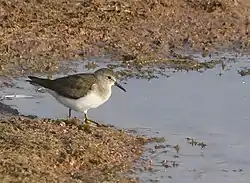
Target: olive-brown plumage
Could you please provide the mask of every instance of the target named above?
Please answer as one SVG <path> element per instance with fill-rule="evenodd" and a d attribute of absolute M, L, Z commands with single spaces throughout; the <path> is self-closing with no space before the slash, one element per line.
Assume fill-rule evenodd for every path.
<path fill-rule="evenodd" d="M 78 74 L 67 76 L 53 80 L 40 78 L 32 76 L 29 76 L 30 80 L 31 79 L 30 83 L 32 84 L 34 83 L 56 92 L 60 95 L 70 98 L 74 99 L 78 99 L 85 96 L 91 89 L 92 85 L 96 82 L 96 77 L 92 74 L 88 74 L 82 73 L 84 74 Z"/>

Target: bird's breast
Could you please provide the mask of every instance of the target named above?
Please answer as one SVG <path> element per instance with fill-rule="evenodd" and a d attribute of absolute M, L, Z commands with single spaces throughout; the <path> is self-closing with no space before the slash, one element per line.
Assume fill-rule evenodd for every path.
<path fill-rule="evenodd" d="M 87 106 L 90 108 L 95 108 L 106 102 L 110 97 L 111 96 L 111 92 L 108 92 L 104 94 L 100 94 L 99 92 L 92 91 L 94 92 L 91 92 L 87 95 L 77 100 L 80 100 L 78 101 L 80 106 L 79 106 L 80 108 L 83 104 L 85 108 Z"/>

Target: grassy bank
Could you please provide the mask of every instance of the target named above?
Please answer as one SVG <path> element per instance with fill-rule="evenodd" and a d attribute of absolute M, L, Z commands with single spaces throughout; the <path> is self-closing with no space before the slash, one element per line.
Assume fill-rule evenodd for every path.
<path fill-rule="evenodd" d="M 63 122 L 58 120 L 54 121 L 49 119 L 33 120 L 26 118 L 17 117 L 0 121 L 0 144 L 1 148 L 0 159 L 0 178 L 1 182 L 10 182 L 14 181 L 29 182 L 84 182 L 89 183 L 109 181 L 110 182 L 134 182 L 125 178 L 119 173 L 131 168 L 133 162 L 142 154 L 143 146 L 148 140 L 148 139 L 131 135 L 116 129 L 105 127 L 98 127 L 80 128 L 75 125 L 67 125 Z"/>
<path fill-rule="evenodd" d="M 146 58 L 165 58 L 170 55 L 174 49 L 179 48 L 187 47 L 192 50 L 210 51 L 221 46 L 233 49 L 245 50 L 249 50 L 249 29 L 250 3 L 246 0 L 174 0 L 164 1 L 160 0 L 140 1 L 120 0 L 116 1 L 94 0 L 84 1 L 74 0 L 70 1 L 60 0 L 29 0 L 25 1 L 7 0 L 1 0 L 0 6 L 0 74 L 17 75 L 21 75 L 32 72 L 49 72 L 58 71 L 60 60 L 74 60 L 92 55 L 96 56 L 102 53 L 112 53 L 117 59 L 126 60 L 134 60 Z"/>

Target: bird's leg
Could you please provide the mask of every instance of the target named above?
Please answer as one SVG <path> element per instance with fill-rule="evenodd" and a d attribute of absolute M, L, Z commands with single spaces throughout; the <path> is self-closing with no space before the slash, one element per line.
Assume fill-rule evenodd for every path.
<path fill-rule="evenodd" d="M 68 118 L 71 118 L 71 109 L 69 107 L 68 114 Z"/>
<path fill-rule="evenodd" d="M 87 118 L 87 114 L 85 112 L 84 117 L 84 123 L 88 125 L 90 123 L 92 123 L 98 126 L 102 126 L 100 124 L 94 121 Z"/>

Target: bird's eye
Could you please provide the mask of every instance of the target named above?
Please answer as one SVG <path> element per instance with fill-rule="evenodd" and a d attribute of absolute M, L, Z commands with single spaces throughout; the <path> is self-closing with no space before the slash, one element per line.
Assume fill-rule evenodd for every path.
<path fill-rule="evenodd" d="M 108 76 L 108 79 L 111 79 L 111 76 Z"/>

